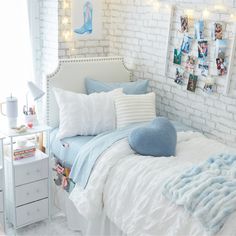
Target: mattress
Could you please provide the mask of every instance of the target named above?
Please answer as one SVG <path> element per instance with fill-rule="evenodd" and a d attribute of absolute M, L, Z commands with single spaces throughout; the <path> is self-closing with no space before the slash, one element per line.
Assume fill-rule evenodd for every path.
<path fill-rule="evenodd" d="M 84 144 L 85 144 L 95 137 L 96 136 L 77 136 L 63 139 L 62 141 L 61 141 L 55 137 L 58 132 L 58 128 L 56 128 L 50 133 L 50 137 L 51 151 L 64 167 L 71 168 L 73 164 L 78 153 Z"/>

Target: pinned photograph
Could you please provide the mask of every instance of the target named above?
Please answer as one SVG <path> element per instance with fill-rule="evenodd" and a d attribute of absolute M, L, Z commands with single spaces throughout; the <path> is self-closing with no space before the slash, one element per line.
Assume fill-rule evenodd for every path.
<path fill-rule="evenodd" d="M 216 64 L 217 72 L 218 76 L 223 76 L 227 74 L 227 65 L 225 59 L 221 58 L 216 58 Z"/>
<path fill-rule="evenodd" d="M 184 82 L 185 72 L 182 68 L 176 68 L 175 78 L 174 82 L 180 85 L 183 85 Z"/>
<path fill-rule="evenodd" d="M 190 51 L 193 39 L 192 37 L 185 35 L 182 42 L 181 48 L 181 52 L 188 54 Z"/>
<path fill-rule="evenodd" d="M 213 22 L 211 33 L 213 41 L 214 40 L 220 39 L 220 41 L 223 37 L 223 33 L 225 28 L 225 24 L 221 22 L 215 22 L 214 24 Z"/>
<path fill-rule="evenodd" d="M 199 68 L 201 72 L 201 74 L 202 76 L 207 77 L 209 72 L 209 65 L 206 63 L 202 63 L 204 64 L 199 64 Z"/>
<path fill-rule="evenodd" d="M 195 92 L 197 82 L 198 78 L 198 76 L 191 74 L 190 73 L 187 87 L 187 91 L 188 90 L 192 92 Z"/>
<path fill-rule="evenodd" d="M 204 91 L 209 94 L 211 94 L 215 91 L 213 89 L 214 85 L 212 84 L 205 83 L 203 90 Z"/>
<path fill-rule="evenodd" d="M 188 16 L 180 16 L 181 30 L 182 33 L 187 32 L 188 32 Z"/>
<path fill-rule="evenodd" d="M 210 78 L 208 78 L 205 83 L 203 89 L 203 91 L 209 94 L 212 94 L 215 90 L 215 84 L 214 79 Z"/>
<path fill-rule="evenodd" d="M 181 63 L 182 54 L 181 51 L 177 50 L 179 49 L 174 49 L 174 58 L 173 63 L 176 64 L 180 65 Z"/>
<path fill-rule="evenodd" d="M 185 63 L 185 67 L 186 71 L 193 71 L 195 67 L 197 59 L 195 56 L 189 55 L 188 54 L 187 59 Z"/>
<path fill-rule="evenodd" d="M 220 58 L 225 59 L 227 46 L 227 40 L 216 40 L 216 44 L 215 51 L 216 58 Z"/>
<path fill-rule="evenodd" d="M 204 22 L 203 20 L 200 20 L 196 21 L 194 25 L 195 33 L 195 38 L 198 40 L 203 40 L 204 38 Z"/>
<path fill-rule="evenodd" d="M 204 59 L 204 62 L 208 54 L 208 42 L 204 40 L 205 41 L 199 41 L 198 44 L 198 58 L 203 59 Z"/>

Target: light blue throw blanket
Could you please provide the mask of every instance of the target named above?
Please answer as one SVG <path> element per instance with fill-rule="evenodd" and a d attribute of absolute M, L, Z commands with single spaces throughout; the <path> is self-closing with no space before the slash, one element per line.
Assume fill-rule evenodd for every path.
<path fill-rule="evenodd" d="M 221 154 L 209 158 L 208 160 L 201 164 L 193 167 L 177 177 L 171 178 L 164 184 L 163 193 L 167 198 L 178 205 L 182 205 L 191 215 L 197 217 L 207 231 L 212 234 L 217 233 L 223 226 L 228 216 L 236 210 L 236 155 L 225 154 Z"/>
<path fill-rule="evenodd" d="M 95 137 L 83 146 L 77 155 L 74 162 L 69 176 L 73 181 L 74 183 L 78 183 L 83 188 L 87 187 L 86 186 L 92 171 L 95 165 L 97 160 L 103 152 L 110 147 L 116 142 L 124 138 L 128 137 L 128 136 L 132 130 L 139 127 L 144 126 L 148 124 L 147 122 L 141 122 L 143 123 L 133 124 L 123 128 L 112 131 L 105 132 Z M 177 131 L 186 131 L 191 129 L 175 121 L 171 121 L 175 127 Z"/>
<path fill-rule="evenodd" d="M 90 175 L 97 160 L 101 154 L 116 142 L 124 138 L 128 137 L 129 133 L 134 129 L 138 127 L 140 127 L 148 123 L 140 123 L 138 124 L 133 124 L 129 126 L 124 128 L 118 129 L 114 131 L 105 132 L 97 136 L 84 145 L 79 153 L 78 153 L 74 163 L 71 170 L 69 178 L 70 177 L 73 181 L 75 183 L 79 183 L 79 185 L 83 188 L 85 188 L 89 179 Z"/>

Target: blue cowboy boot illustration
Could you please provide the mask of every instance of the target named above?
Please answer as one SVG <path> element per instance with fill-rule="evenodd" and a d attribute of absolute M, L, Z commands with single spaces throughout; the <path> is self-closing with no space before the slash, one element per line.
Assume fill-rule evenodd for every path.
<path fill-rule="evenodd" d="M 83 11 L 84 20 L 84 24 L 81 28 L 77 29 L 74 30 L 75 33 L 83 35 L 81 34 L 91 34 L 93 29 L 92 26 L 93 11 L 93 7 L 91 2 L 89 1 L 87 1 L 84 6 Z"/>

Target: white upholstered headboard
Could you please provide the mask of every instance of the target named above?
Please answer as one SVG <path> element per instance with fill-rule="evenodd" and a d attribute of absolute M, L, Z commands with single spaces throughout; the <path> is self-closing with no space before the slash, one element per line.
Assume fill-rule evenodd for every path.
<path fill-rule="evenodd" d="M 130 71 L 126 68 L 123 62 L 123 58 L 119 57 L 100 57 L 96 58 L 84 58 L 64 59 L 60 59 L 58 67 L 55 72 L 47 76 L 47 87 L 46 91 L 47 95 L 46 111 L 47 115 L 47 124 L 52 127 L 57 127 L 59 123 L 59 111 L 52 89 L 54 87 L 56 87 L 75 92 L 83 93 L 85 92 L 84 83 L 84 79 L 87 77 L 98 80 L 106 82 L 127 82 L 131 80 L 132 75 Z"/>

